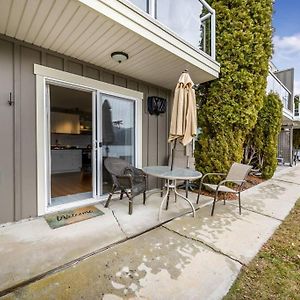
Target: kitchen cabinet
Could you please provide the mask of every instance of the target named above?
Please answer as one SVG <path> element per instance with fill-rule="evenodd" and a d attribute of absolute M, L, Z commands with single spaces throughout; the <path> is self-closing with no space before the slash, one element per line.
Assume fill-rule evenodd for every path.
<path fill-rule="evenodd" d="M 80 172 L 82 167 L 82 150 L 76 149 L 71 149 L 69 150 L 51 150 L 51 174 L 60 173 L 76 172 Z"/>
<path fill-rule="evenodd" d="M 80 119 L 79 114 L 74 114 L 58 112 L 51 112 L 51 133 L 55 133 L 74 134 L 80 134 Z"/>

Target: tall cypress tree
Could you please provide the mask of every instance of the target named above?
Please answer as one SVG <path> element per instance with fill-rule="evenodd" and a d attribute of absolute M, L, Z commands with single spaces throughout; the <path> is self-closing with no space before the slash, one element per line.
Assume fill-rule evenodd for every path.
<path fill-rule="evenodd" d="M 227 171 L 234 161 L 241 161 L 243 157 L 243 147 L 246 137 L 255 126 L 258 114 L 263 104 L 266 93 L 266 88 L 269 63 L 272 53 L 272 20 L 273 0 L 209 0 L 210 5 L 216 10 L 216 58 L 221 65 L 220 78 L 202 86 L 200 92 L 201 105 L 199 111 L 199 123 L 202 130 L 195 153 L 197 168 L 203 172 L 222 171 Z"/>

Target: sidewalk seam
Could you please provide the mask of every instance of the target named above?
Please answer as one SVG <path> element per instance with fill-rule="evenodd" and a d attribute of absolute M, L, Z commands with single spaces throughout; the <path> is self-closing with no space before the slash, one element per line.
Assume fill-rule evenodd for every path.
<path fill-rule="evenodd" d="M 121 225 L 116 215 L 115 214 L 114 210 L 112 209 L 110 209 L 112 213 L 112 214 L 116 221 L 119 227 L 122 232 L 126 237 L 127 239 L 128 237 L 128 236 L 121 226 Z"/>
<path fill-rule="evenodd" d="M 285 219 L 280 219 L 266 214 L 250 209 L 245 207 L 244 208 L 242 204 L 242 210 L 250 211 L 251 212 L 262 216 L 282 222 Z M 233 203 L 228 203 L 228 204 L 233 206 L 237 207 L 239 206 Z"/>
<path fill-rule="evenodd" d="M 283 182 L 297 185 L 299 186 L 300 184 L 290 181 L 282 179 L 274 178 L 269 179 L 272 180 L 279 181 Z"/>
<path fill-rule="evenodd" d="M 202 241 L 191 237 L 185 236 L 185 235 L 178 232 L 174 230 L 168 228 L 163 225 L 162 224 L 162 228 L 163 228 L 182 237 L 188 239 L 202 244 L 212 250 L 216 253 L 217 253 L 226 257 L 236 262 L 237 262 L 243 266 L 245 266 L 247 265 L 236 258 L 231 256 L 228 254 L 224 253 L 220 250 L 219 250 L 208 244 Z"/>

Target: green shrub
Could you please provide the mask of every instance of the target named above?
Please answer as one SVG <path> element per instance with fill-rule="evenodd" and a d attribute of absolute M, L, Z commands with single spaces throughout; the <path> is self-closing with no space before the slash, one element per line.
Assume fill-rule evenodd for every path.
<path fill-rule="evenodd" d="M 268 66 L 272 51 L 272 0 L 212 0 L 208 3 L 216 10 L 216 59 L 221 64 L 220 79 L 202 85 L 199 91 L 200 102 L 199 117 L 199 124 L 202 130 L 195 153 L 197 169 L 203 172 L 227 171 L 234 161 L 241 161 L 243 157 L 243 147 L 246 137 L 252 130 L 256 123 L 258 113 L 262 106 L 266 90 L 266 80 L 268 73 Z"/>
<path fill-rule="evenodd" d="M 252 164 L 257 168 L 261 169 L 263 178 L 268 179 L 272 177 L 277 167 L 277 154 L 278 136 L 281 128 L 282 118 L 282 103 L 279 96 L 274 93 L 270 93 L 265 99 L 263 107 L 259 112 L 257 122 L 254 129 L 247 139 L 247 142 L 245 148 L 245 156 L 246 162 Z"/>

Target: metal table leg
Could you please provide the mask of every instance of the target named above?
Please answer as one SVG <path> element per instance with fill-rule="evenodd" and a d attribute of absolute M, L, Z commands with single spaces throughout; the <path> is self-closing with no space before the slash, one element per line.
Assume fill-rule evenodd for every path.
<path fill-rule="evenodd" d="M 164 204 L 164 203 L 167 199 L 169 195 L 170 191 L 169 179 L 168 181 L 167 179 L 167 188 L 165 196 L 164 196 L 159 209 L 158 219 L 160 222 L 161 218 L 161 214 Z"/>
<path fill-rule="evenodd" d="M 193 217 L 195 217 L 195 210 L 193 205 L 190 200 L 186 197 L 185 197 L 179 193 L 177 192 L 176 185 L 176 179 L 175 182 L 174 193 L 183 199 L 187 202 L 189 202 L 187 203 L 191 206 L 193 213 Z"/>
<path fill-rule="evenodd" d="M 158 219 L 160 222 L 161 218 L 161 214 L 163 209 L 164 203 L 167 199 L 169 195 L 170 191 L 170 189 L 173 189 L 175 194 L 176 197 L 177 195 L 186 201 L 190 206 L 192 209 L 194 219 L 195 217 L 195 210 L 193 205 L 189 199 L 181 195 L 181 194 L 177 192 L 176 185 L 176 180 L 174 180 L 174 184 L 170 185 L 170 180 L 167 180 L 167 190 L 165 195 L 161 203 L 158 216 Z"/>

